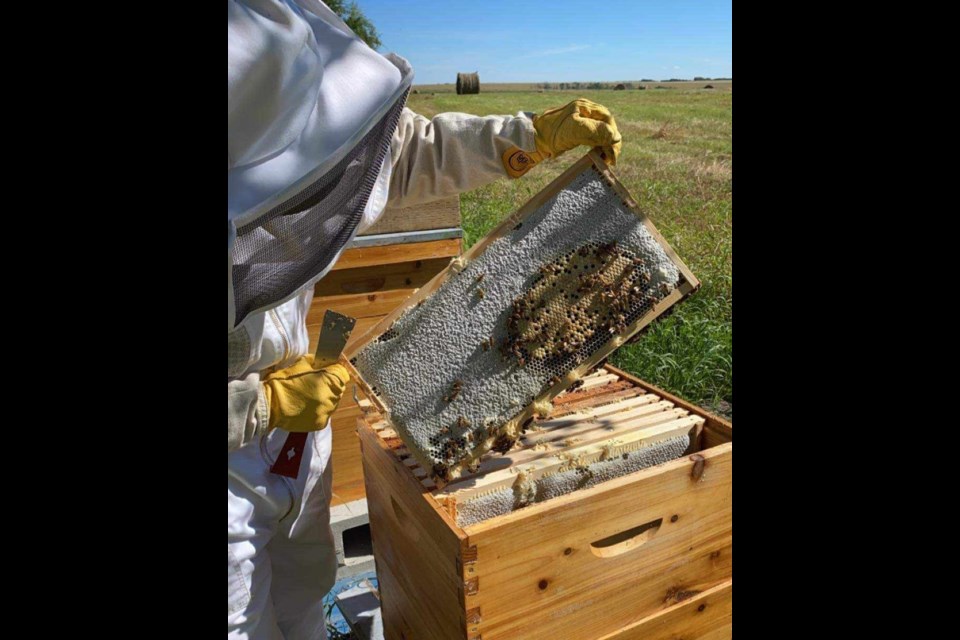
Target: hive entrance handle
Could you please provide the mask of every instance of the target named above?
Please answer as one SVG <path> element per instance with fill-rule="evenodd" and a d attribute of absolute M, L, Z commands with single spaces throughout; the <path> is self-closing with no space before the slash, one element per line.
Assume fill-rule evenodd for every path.
<path fill-rule="evenodd" d="M 647 542 L 655 536 L 663 522 L 662 518 L 623 531 L 594 542 L 589 545 L 593 555 L 602 558 L 609 558 L 617 556 L 639 547 Z"/>

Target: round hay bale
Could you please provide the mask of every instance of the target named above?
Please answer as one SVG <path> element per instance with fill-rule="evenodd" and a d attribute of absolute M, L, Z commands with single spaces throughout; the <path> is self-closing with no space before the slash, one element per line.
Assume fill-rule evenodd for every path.
<path fill-rule="evenodd" d="M 614 87 L 614 90 L 625 90 L 626 88 L 624 84 L 622 83 L 618 84 Z"/>
<path fill-rule="evenodd" d="M 637 88 L 637 90 L 646 90 L 646 86 L 643 85 L 639 85 Z"/>
<path fill-rule="evenodd" d="M 412 94 L 416 95 L 420 93 L 418 89 L 413 89 L 412 92 Z"/>
<path fill-rule="evenodd" d="M 456 92 L 458 95 L 469 94 L 478 94 L 480 90 L 479 79 L 478 73 L 457 73 Z"/>
<path fill-rule="evenodd" d="M 703 88 L 706 89 L 714 89 L 713 85 L 707 85 Z"/>

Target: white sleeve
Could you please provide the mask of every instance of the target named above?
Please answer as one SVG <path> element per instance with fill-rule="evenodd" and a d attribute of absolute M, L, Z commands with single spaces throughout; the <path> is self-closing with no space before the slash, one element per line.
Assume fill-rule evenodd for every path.
<path fill-rule="evenodd" d="M 461 113 L 441 113 L 430 120 L 405 108 L 391 143 L 392 175 L 390 181 L 389 206 L 400 208 L 424 203 L 456 195 L 482 186 L 507 175 L 502 160 L 503 153 L 514 146 L 526 151 L 535 151 L 533 123 L 523 112 L 513 116 L 477 116 Z"/>

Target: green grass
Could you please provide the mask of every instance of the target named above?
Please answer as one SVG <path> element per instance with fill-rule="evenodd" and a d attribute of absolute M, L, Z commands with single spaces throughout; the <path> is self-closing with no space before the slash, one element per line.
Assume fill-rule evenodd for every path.
<path fill-rule="evenodd" d="M 463 96 L 447 93 L 410 95 L 409 107 L 427 117 L 451 110 L 476 114 L 513 114 L 520 110 L 538 112 L 582 96 L 609 107 L 614 114 L 624 139 L 622 155 L 614 171 L 701 282 L 701 289 L 676 307 L 673 314 L 653 324 L 637 343 L 620 348 L 611 359 L 614 364 L 687 399 L 732 417 L 732 132 L 732 91 L 676 90 L 483 93 Z M 469 247 L 580 157 L 576 149 L 551 162 L 545 163 L 518 180 L 503 179 L 461 196 L 465 247 Z"/>

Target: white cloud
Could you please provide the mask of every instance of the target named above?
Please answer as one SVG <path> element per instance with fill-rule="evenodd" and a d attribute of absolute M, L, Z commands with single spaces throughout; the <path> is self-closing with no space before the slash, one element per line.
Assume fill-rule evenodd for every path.
<path fill-rule="evenodd" d="M 519 57 L 524 58 L 557 55 L 578 51 L 590 48 L 591 45 L 586 44 L 584 45 L 573 45 L 561 48 L 536 51 Z"/>

